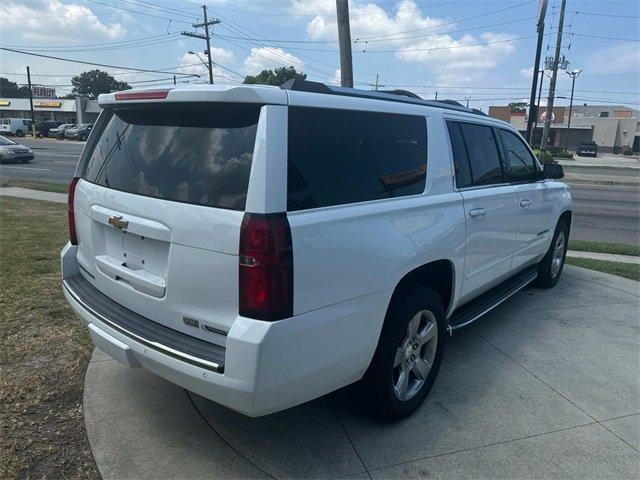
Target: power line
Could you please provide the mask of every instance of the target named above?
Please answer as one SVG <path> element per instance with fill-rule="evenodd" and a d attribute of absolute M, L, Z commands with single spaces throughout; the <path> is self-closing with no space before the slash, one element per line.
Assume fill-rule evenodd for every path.
<path fill-rule="evenodd" d="M 583 15 L 603 17 L 625 18 L 630 19 L 636 19 L 640 18 L 640 16 L 636 15 L 628 15 L 610 14 L 594 12 L 572 11 L 568 11 L 566 12 L 573 13 L 579 15 Z"/>
<path fill-rule="evenodd" d="M 122 44 L 132 42 L 144 41 L 149 40 L 162 38 L 167 36 L 167 34 L 159 34 L 150 36 L 118 41 L 89 44 L 74 45 L 74 44 L 62 46 L 40 45 L 3 45 L 11 48 L 31 48 L 35 49 L 40 48 L 78 48 L 100 46 L 106 46 Z"/>
<path fill-rule="evenodd" d="M 606 36 L 593 35 L 589 34 L 573 33 L 569 33 L 569 35 L 591 38 L 604 39 L 620 41 L 639 42 L 640 42 L 640 39 L 623 38 Z"/>
<path fill-rule="evenodd" d="M 160 19 L 174 22 L 179 23 L 189 24 L 193 23 L 185 20 L 181 20 L 173 18 L 160 16 L 148 13 L 117 6 L 101 2 L 97 0 L 85 0 L 85 1 L 104 6 L 111 8 L 128 12 Z"/>
<path fill-rule="evenodd" d="M 415 29 L 409 30 L 388 34 L 375 35 L 371 36 L 364 37 L 360 37 L 356 40 L 366 40 L 375 38 L 392 37 L 398 35 L 420 31 L 430 30 L 444 26 L 456 24 L 483 17 L 491 15 L 512 9 L 533 2 L 533 0 L 526 0 L 526 1 L 506 7 L 481 14 L 468 17 L 459 20 L 441 24 L 434 26 Z"/>
<path fill-rule="evenodd" d="M 479 43 L 463 45 L 457 45 L 445 47 L 436 47 L 421 49 L 411 49 L 385 50 L 364 50 L 362 51 L 354 50 L 354 53 L 393 53 L 416 52 L 420 52 L 466 48 L 489 45 L 503 43 L 507 43 L 525 39 L 536 38 L 538 35 L 532 35 L 528 36 L 525 36 Z"/>
<path fill-rule="evenodd" d="M 0 50 L 26 55 L 57 60 L 66 62 L 111 68 L 121 69 L 138 72 L 151 73 L 156 73 L 169 75 L 178 74 L 176 75 L 195 76 L 199 76 L 194 74 L 187 74 L 171 71 L 171 72 L 154 69 L 144 69 L 112 65 L 71 59 L 54 56 L 35 53 L 4 47 L 0 47 Z M 179 67 L 171 67 L 171 69 L 180 68 L 184 68 L 184 66 Z"/>
<path fill-rule="evenodd" d="M 173 34 L 168 37 L 166 35 L 164 39 L 158 39 L 135 43 L 117 45 L 98 47 L 77 48 L 55 47 L 37 47 L 21 46 L 22 50 L 31 52 L 35 51 L 39 52 L 56 53 L 87 52 L 96 52 L 129 49 L 141 47 L 152 46 L 171 43 L 175 43 L 180 34 Z M 10 46 L 2 45 L 8 47 Z"/>

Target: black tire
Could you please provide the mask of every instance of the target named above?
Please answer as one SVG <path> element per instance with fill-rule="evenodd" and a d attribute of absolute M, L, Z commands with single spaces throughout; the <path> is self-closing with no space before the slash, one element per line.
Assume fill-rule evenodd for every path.
<path fill-rule="evenodd" d="M 18 137 L 24 137 L 24 132 L 21 130 L 16 130 L 15 134 L 17 138 Z"/>
<path fill-rule="evenodd" d="M 538 276 L 536 282 L 538 287 L 545 288 L 551 288 L 557 284 L 562 273 L 565 262 L 567 250 L 569 233 L 569 227 L 565 220 L 560 219 L 557 225 L 548 251 L 543 259 L 538 263 Z M 557 247 L 558 239 L 563 234 L 563 250 L 560 265 L 554 268 L 554 253 Z"/>
<path fill-rule="evenodd" d="M 375 415 L 382 420 L 396 420 L 410 415 L 422 404 L 433 385 L 441 364 L 447 337 L 447 328 L 442 301 L 435 292 L 425 287 L 421 287 L 398 299 L 394 299 L 389 308 L 373 360 L 362 381 L 363 398 L 369 401 Z M 402 365 L 394 367 L 397 352 L 401 351 L 401 346 L 408 336 L 408 324 L 422 311 L 432 312 L 433 319 L 427 320 L 437 330 L 437 337 L 430 340 L 416 350 L 421 357 L 430 349 L 435 348 L 435 353 L 431 363 L 431 367 L 422 384 L 410 398 L 401 400 L 395 391 L 394 382 L 399 382 L 398 369 L 409 368 Z M 415 356 L 411 355 L 410 359 L 404 357 L 407 364 Z M 415 377 L 408 382 L 421 382 Z M 415 375 L 407 370 L 406 376 Z M 410 352 L 412 347 L 405 348 Z"/>
<path fill-rule="evenodd" d="M 79 141 L 85 141 L 87 140 L 87 136 L 85 135 L 81 135 L 79 139 Z"/>

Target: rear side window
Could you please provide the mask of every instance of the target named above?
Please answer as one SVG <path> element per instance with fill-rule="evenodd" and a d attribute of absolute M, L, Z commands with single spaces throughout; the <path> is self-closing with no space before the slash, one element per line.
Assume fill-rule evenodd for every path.
<path fill-rule="evenodd" d="M 422 193 L 425 188 L 427 157 L 426 121 L 425 117 L 384 113 L 300 107 L 290 107 L 288 127 L 288 207 L 289 211 L 360 202 Z"/>
<path fill-rule="evenodd" d="M 536 161 L 521 139 L 513 133 L 502 129 L 499 130 L 502 141 L 506 158 L 509 164 L 510 174 L 510 178 L 512 182 L 523 182 L 534 181 L 538 179 Z"/>
<path fill-rule="evenodd" d="M 90 155 L 83 176 L 88 181 L 114 189 L 141 195 L 175 201 L 243 211 L 245 205 L 260 107 L 252 104 L 204 104 L 153 105 L 117 108 L 111 112 L 111 117 L 101 132 L 99 140 Z"/>
<path fill-rule="evenodd" d="M 457 135 L 451 136 L 454 159 L 457 170 L 459 165 L 462 172 L 465 168 L 463 165 L 466 160 L 469 164 L 470 180 L 461 176 L 463 184 L 457 183 L 458 188 L 463 188 L 467 186 L 483 186 L 503 183 L 506 181 L 502 166 L 495 136 L 491 127 L 484 125 L 461 122 L 448 122 L 451 126 L 449 127 L 450 135 L 452 130 Z M 458 125 L 464 149 L 460 145 L 460 141 L 453 126 Z"/>
<path fill-rule="evenodd" d="M 468 155 L 466 149 L 465 142 L 460 129 L 459 123 L 448 121 L 447 125 L 449 132 L 453 156 L 456 180 L 456 186 L 459 188 L 465 188 L 473 185 Z"/>

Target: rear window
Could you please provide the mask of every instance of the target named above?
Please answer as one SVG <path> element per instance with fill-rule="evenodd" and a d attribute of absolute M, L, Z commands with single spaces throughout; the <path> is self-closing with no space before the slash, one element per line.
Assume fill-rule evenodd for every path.
<path fill-rule="evenodd" d="M 132 107 L 119 107 L 108 113 L 110 117 L 88 159 L 83 178 L 90 182 L 121 191 L 174 201 L 242 211 L 245 205 L 260 107 L 254 104 L 164 104 Z"/>
<path fill-rule="evenodd" d="M 288 210 L 292 211 L 424 193 L 427 162 L 427 141 L 426 118 L 417 116 L 371 112 L 301 107 L 289 107 L 288 131 Z"/>

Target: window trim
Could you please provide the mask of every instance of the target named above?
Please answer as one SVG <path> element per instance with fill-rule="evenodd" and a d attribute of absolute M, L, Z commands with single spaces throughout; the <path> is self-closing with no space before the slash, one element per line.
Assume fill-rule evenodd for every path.
<path fill-rule="evenodd" d="M 514 185 L 530 184 L 544 181 L 544 179 L 541 175 L 542 170 L 539 164 L 538 160 L 528 144 L 520 136 L 520 135 L 512 130 L 502 127 L 496 127 L 496 128 L 503 153 L 505 165 L 507 166 L 508 170 L 509 184 Z M 534 161 L 534 166 L 536 173 L 535 178 L 524 180 L 512 181 L 511 168 L 511 164 L 507 156 L 506 149 L 502 138 L 500 135 L 500 131 L 504 131 L 513 134 L 517 139 L 525 148 L 533 159 Z"/>
<path fill-rule="evenodd" d="M 476 122 L 454 118 L 448 118 L 446 117 L 442 119 L 446 122 L 452 122 L 458 124 L 459 129 L 459 124 L 464 123 L 487 127 L 492 131 L 493 139 L 495 144 L 502 173 L 503 182 L 499 183 L 484 185 L 471 185 L 467 187 L 458 187 L 455 172 L 455 160 L 453 156 L 453 147 L 450 134 L 445 124 L 446 133 L 449 139 L 450 152 L 451 152 L 452 169 L 454 184 L 454 191 L 465 191 L 505 186 L 510 185 L 509 171 L 506 167 L 504 162 L 500 140 L 497 136 L 496 127 L 492 124 L 480 122 Z M 460 131 L 463 141 L 465 150 L 467 154 L 467 161 L 469 164 L 469 170 L 473 181 L 473 170 L 471 167 L 471 159 L 464 133 L 461 128 Z"/>

